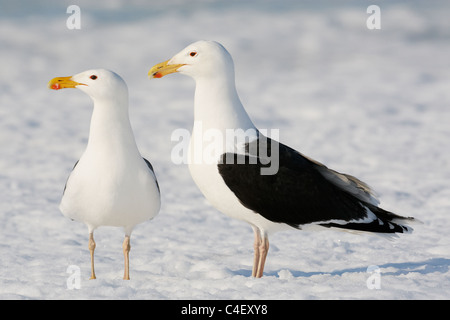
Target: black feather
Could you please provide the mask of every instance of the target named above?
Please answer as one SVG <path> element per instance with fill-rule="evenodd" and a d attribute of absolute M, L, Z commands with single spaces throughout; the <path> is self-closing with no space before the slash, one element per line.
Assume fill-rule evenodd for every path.
<path fill-rule="evenodd" d="M 408 230 L 405 226 L 392 222 L 393 219 L 409 219 L 394 214 L 362 200 L 347 190 L 329 180 L 321 173 L 326 167 L 302 155 L 289 147 L 268 138 L 261 139 L 261 135 L 258 140 L 251 143 L 258 143 L 258 154 L 251 153 L 248 143 L 245 154 L 229 153 L 223 154 L 218 169 L 226 184 L 243 205 L 273 222 L 284 223 L 296 228 L 312 223 L 320 224 L 325 227 L 333 227 L 364 231 L 387 233 L 404 232 Z M 272 143 L 278 143 L 278 171 L 272 175 L 261 175 L 261 168 L 269 167 L 268 158 L 275 159 L 270 152 Z M 364 219 L 368 217 L 368 209 L 379 218 L 370 222 Z M 261 148 L 267 148 L 265 157 L 260 157 Z M 343 224 L 331 222 L 332 220 L 349 221 Z"/>

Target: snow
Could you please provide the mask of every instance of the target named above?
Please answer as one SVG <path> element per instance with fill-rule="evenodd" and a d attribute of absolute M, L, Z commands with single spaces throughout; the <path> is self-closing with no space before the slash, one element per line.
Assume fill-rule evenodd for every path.
<path fill-rule="evenodd" d="M 367 5 L 353 0 L 340 5 L 325 2 L 273 1 L 162 1 L 109 1 L 92 3 L 88 1 L 42 1 L 38 2 L 0 0 L 0 64 L 0 299 L 431 299 L 450 299 L 450 108 L 450 75 L 448 67 L 450 52 L 450 23 L 446 14 L 450 6 L 447 1 L 434 1 L 423 4 L 419 1 L 378 1 L 381 11 L 381 30 L 370 30 L 366 27 Z M 256 126 L 262 129 L 279 129 L 280 141 L 336 170 L 356 176 L 378 191 L 382 207 L 402 215 L 413 216 L 422 221 L 412 234 L 390 241 L 371 235 L 357 235 L 335 231 L 313 232 L 284 232 L 273 235 L 263 279 L 251 279 L 253 233 L 247 224 L 228 218 L 210 206 L 192 182 L 186 165 L 175 165 L 169 156 L 176 142 L 171 141 L 172 131 L 182 128 L 190 130 L 193 122 L 193 80 L 179 75 L 171 75 L 159 80 L 147 78 L 147 72 L 154 64 L 167 59 L 190 43 L 202 39 L 220 41 L 235 58 L 238 92 Z M 55 76 L 69 76 L 87 69 L 100 67 L 114 70 L 127 81 L 130 92 L 130 117 L 140 151 L 154 166 L 162 192 L 162 210 L 155 219 L 137 226 L 131 238 L 130 269 L 131 281 L 123 281 L 122 229 L 102 227 L 96 231 L 96 281 L 88 280 L 90 268 L 87 227 L 62 216 L 58 207 L 67 176 L 86 146 L 92 103 L 87 96 L 76 90 L 50 91 L 45 84 Z M 68 30 L 66 8 L 74 3 L 81 8 L 81 30 Z M 68 284 L 78 274 L 72 270 L 80 270 L 79 287 Z"/>

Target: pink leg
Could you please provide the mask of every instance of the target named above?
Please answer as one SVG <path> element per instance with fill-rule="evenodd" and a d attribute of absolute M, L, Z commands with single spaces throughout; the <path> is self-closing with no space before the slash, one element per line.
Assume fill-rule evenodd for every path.
<path fill-rule="evenodd" d="M 260 242 L 259 250 L 259 254 L 258 271 L 256 275 L 257 278 L 261 278 L 263 275 L 264 268 L 267 255 L 269 248 L 269 243 L 267 235 L 264 235 L 264 239 Z"/>
<path fill-rule="evenodd" d="M 259 253 L 259 248 L 261 240 L 259 229 L 255 227 L 253 227 L 254 233 L 254 255 L 252 273 L 252 277 L 256 277 L 256 276 L 258 272 L 258 268 L 260 256 Z"/>
<path fill-rule="evenodd" d="M 261 231 L 256 227 L 252 227 L 254 231 L 254 255 L 252 272 L 252 276 L 258 278 L 262 278 L 263 274 L 265 263 L 269 247 L 269 243 L 267 235 L 266 236 L 265 232 L 262 239 Z"/>

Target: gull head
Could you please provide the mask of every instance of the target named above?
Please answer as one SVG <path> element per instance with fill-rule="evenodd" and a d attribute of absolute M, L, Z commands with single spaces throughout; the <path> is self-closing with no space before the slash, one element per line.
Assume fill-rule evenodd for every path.
<path fill-rule="evenodd" d="M 48 84 L 48 88 L 55 90 L 67 88 L 77 88 L 89 95 L 93 100 L 105 100 L 114 99 L 120 96 L 127 97 L 128 91 L 126 83 L 119 75 L 112 71 L 104 69 L 91 69 L 72 76 L 64 77 L 57 77 L 52 79 Z"/>
<path fill-rule="evenodd" d="M 211 79 L 215 77 L 226 77 L 230 76 L 234 78 L 234 66 L 232 58 L 228 51 L 219 43 L 214 41 L 199 41 L 189 45 L 170 59 L 152 67 L 148 74 L 152 78 L 160 78 L 168 74 L 174 73 L 176 72 L 190 76 L 196 80 L 202 78 Z"/>

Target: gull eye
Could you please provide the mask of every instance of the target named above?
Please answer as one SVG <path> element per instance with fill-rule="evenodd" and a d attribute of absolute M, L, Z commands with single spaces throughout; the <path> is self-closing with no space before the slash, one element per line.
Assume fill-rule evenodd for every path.
<path fill-rule="evenodd" d="M 197 55 L 198 53 L 196 51 L 192 51 L 188 54 L 192 57 L 198 56 Z"/>
<path fill-rule="evenodd" d="M 98 78 L 96 75 L 92 75 L 91 74 L 90 79 L 95 80 Z"/>

